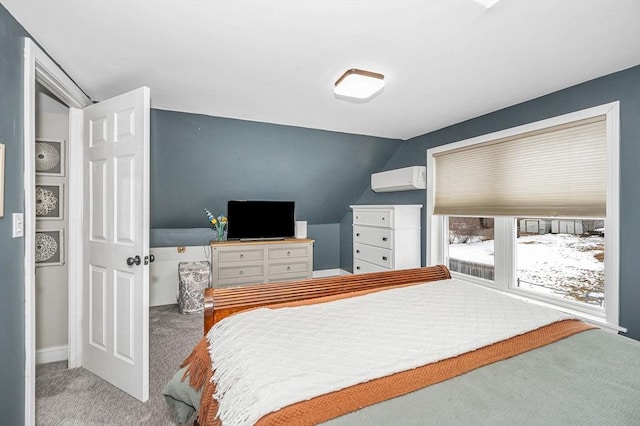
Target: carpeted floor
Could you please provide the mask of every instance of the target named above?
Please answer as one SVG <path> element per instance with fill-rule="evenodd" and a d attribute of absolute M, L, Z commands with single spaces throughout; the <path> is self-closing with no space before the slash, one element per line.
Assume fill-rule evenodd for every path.
<path fill-rule="evenodd" d="M 177 370 L 179 365 L 202 336 L 202 314 L 186 315 L 179 314 L 177 304 L 150 308 L 149 315 L 150 366 L 149 399 L 144 404 L 82 368 L 66 369 L 66 361 L 38 365 L 36 371 L 36 424 L 44 426 L 73 425 L 177 425 L 162 393 L 163 388 Z"/>

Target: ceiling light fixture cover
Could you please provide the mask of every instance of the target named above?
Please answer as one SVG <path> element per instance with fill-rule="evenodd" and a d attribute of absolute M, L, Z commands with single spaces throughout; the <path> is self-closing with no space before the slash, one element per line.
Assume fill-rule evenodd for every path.
<path fill-rule="evenodd" d="M 338 96 L 362 100 L 368 99 L 379 93 L 384 87 L 385 83 L 383 74 L 357 69 L 350 69 L 343 74 L 335 83 L 334 93 Z"/>
<path fill-rule="evenodd" d="M 475 2 L 480 4 L 486 8 L 490 8 L 494 5 L 500 1 L 501 0 L 474 0 Z"/>

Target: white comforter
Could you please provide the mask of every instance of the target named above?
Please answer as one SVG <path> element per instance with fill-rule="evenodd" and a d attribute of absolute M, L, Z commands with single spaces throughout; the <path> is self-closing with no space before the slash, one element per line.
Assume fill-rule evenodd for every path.
<path fill-rule="evenodd" d="M 209 331 L 210 351 L 214 368 L 213 380 L 217 385 L 218 414 L 224 425 L 250 425 L 265 415 L 291 404 L 329 392 L 461 354 L 569 317 L 559 312 L 522 301 L 496 291 L 455 279 L 450 279 L 397 289 L 387 290 L 363 296 L 314 305 L 291 308 L 253 310 L 226 318 Z"/>

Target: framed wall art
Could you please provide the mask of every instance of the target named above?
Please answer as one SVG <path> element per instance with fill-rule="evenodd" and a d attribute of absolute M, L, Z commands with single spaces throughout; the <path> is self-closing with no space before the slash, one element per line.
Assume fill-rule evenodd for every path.
<path fill-rule="evenodd" d="M 3 217 L 4 207 L 4 187 L 5 165 L 5 145 L 0 143 L 0 217 Z"/>
<path fill-rule="evenodd" d="M 64 218 L 63 213 L 64 201 L 63 184 L 36 184 L 35 203 L 36 220 L 60 220 Z"/>
<path fill-rule="evenodd" d="M 41 266 L 64 265 L 64 253 L 63 249 L 64 245 L 64 229 L 59 229 L 55 230 L 37 230 L 35 237 L 35 262 L 36 266 Z"/>
<path fill-rule="evenodd" d="M 36 174 L 46 176 L 65 176 L 65 141 L 43 140 L 36 140 L 35 147 L 35 158 Z"/>

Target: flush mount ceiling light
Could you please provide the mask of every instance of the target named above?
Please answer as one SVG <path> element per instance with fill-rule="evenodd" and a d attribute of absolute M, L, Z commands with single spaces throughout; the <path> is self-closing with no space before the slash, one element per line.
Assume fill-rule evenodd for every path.
<path fill-rule="evenodd" d="M 500 1 L 501 0 L 472 0 L 475 1 L 475 2 L 480 4 L 483 6 L 488 9 Z"/>
<path fill-rule="evenodd" d="M 365 100 L 369 99 L 380 92 L 384 87 L 385 83 L 383 74 L 357 69 L 351 69 L 347 71 L 336 81 L 334 91 L 336 96 L 360 100 Z"/>

